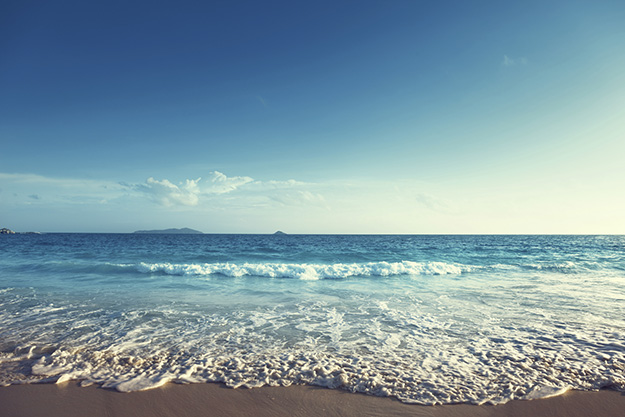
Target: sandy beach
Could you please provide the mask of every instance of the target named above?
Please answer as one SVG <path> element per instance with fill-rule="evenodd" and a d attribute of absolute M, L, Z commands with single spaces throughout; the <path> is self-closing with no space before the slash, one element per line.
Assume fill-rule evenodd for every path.
<path fill-rule="evenodd" d="M 308 386 L 268 387 L 253 389 L 230 389 L 218 384 L 194 384 L 190 385 L 168 384 L 159 388 L 141 392 L 121 393 L 96 387 L 81 387 L 72 382 L 61 384 L 46 384 L 18 385 L 0 388 L 0 417 L 47 417 L 54 416 L 75 417 L 88 415 L 92 417 L 141 416 L 175 416 L 179 417 L 220 416 L 413 416 L 448 417 L 474 416 L 481 417 L 512 417 L 519 416 L 553 417 L 622 416 L 625 409 L 625 394 L 613 391 L 585 392 L 572 391 L 556 397 L 529 401 L 514 401 L 498 406 L 485 405 L 479 406 L 466 404 L 437 406 L 424 406 L 404 404 L 391 398 L 382 398 Z"/>

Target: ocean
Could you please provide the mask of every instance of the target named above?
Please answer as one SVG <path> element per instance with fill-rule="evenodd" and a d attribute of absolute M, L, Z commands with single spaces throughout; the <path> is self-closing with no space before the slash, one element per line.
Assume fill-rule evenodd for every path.
<path fill-rule="evenodd" d="M 95 384 L 125 392 L 153 388 L 169 382 L 186 383 L 219 382 L 233 388 L 306 384 L 390 397 L 409 403 L 428 404 L 471 403 L 504 403 L 512 399 L 532 399 L 555 395 L 570 389 L 625 391 L 625 236 L 252 235 L 61 234 L 0 235 L 0 385 L 78 380 L 83 386 Z"/>

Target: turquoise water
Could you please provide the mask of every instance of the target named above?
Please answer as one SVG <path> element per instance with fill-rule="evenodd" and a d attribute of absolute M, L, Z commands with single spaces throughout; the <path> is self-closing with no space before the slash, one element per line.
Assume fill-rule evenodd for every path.
<path fill-rule="evenodd" d="M 232 387 L 255 387 L 265 385 L 311 384 L 382 396 L 394 396 L 403 401 L 425 404 L 466 402 L 477 403 L 501 403 L 516 398 L 535 398 L 557 394 L 568 389 L 625 389 L 625 236 L 398 236 L 45 234 L 0 236 L 0 384 L 75 381 L 129 391 L 148 389 L 169 382 L 187 383 L 217 381 Z"/>

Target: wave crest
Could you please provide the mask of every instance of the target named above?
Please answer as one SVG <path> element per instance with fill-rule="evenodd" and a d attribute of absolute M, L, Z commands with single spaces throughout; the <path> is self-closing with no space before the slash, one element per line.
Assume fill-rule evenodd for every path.
<path fill-rule="evenodd" d="M 253 263 L 233 264 L 229 263 L 195 264 L 149 263 L 140 263 L 137 268 L 139 272 L 150 273 L 163 273 L 171 275 L 196 275 L 200 276 L 215 275 L 220 275 L 232 277 L 253 276 L 276 278 L 317 279 L 337 279 L 361 276 L 371 276 L 428 275 L 460 274 L 473 271 L 478 267 L 459 264 L 452 264 L 441 262 L 423 262 L 402 261 L 400 262 L 374 262 L 359 264 L 355 263 L 347 264 L 343 263 L 329 264 L 296 264 L 274 263 Z"/>

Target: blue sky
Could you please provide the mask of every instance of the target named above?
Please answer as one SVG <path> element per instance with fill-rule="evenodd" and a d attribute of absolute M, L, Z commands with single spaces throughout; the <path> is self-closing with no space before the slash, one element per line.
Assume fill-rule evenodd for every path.
<path fill-rule="evenodd" d="M 625 3 L 617 1 L 448 2 L 414 1 L 302 2 L 4 2 L 0 30 L 0 226 L 17 230 L 123 232 L 146 228 L 191 227 L 207 232 L 269 233 L 279 229 L 293 233 L 625 233 L 625 54 Z"/>

